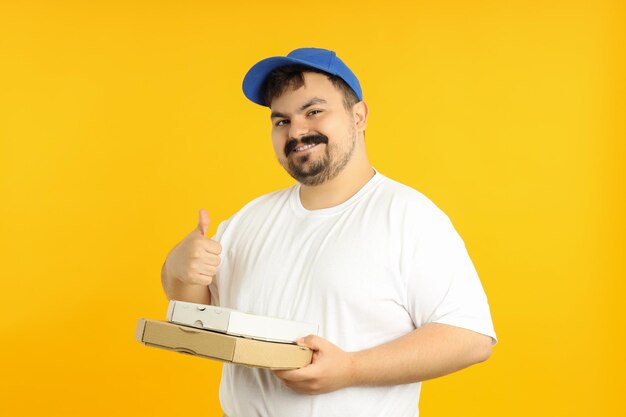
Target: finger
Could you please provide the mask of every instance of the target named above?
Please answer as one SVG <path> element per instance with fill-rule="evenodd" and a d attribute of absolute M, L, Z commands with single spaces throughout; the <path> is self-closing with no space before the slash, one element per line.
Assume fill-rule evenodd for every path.
<path fill-rule="evenodd" d="M 210 253 L 218 255 L 222 253 L 222 247 L 220 243 L 214 240 L 210 239 L 205 239 L 202 246 L 204 250 Z"/>
<path fill-rule="evenodd" d="M 207 285 L 207 286 L 211 284 L 213 280 L 213 278 L 214 277 L 199 273 L 193 273 L 188 276 L 187 281 L 188 283 L 198 285 Z"/>
<path fill-rule="evenodd" d="M 203 265 L 214 266 L 218 266 L 221 262 L 221 258 L 217 255 L 211 253 L 207 253 L 205 252 L 202 257 L 203 258 L 200 258 Z"/>
<path fill-rule="evenodd" d="M 274 370 L 272 371 L 276 376 L 284 381 L 293 383 L 294 382 L 300 382 L 305 381 L 309 379 L 308 372 L 304 371 L 305 368 L 296 369 L 292 370 Z"/>
<path fill-rule="evenodd" d="M 193 243 L 192 249 L 190 249 L 190 256 L 200 259 L 207 259 L 208 254 L 219 256 L 222 250 L 222 248 L 219 242 L 210 239 L 204 238 L 197 238 Z"/>
<path fill-rule="evenodd" d="M 205 262 L 209 259 L 216 261 L 219 257 L 219 253 L 215 253 L 221 250 L 221 246 L 217 246 L 213 245 L 209 239 L 203 238 L 199 238 L 197 241 L 193 242 L 191 247 L 189 250 L 189 256 L 194 259 L 199 259 Z"/>
<path fill-rule="evenodd" d="M 191 268 L 191 274 L 201 274 L 210 277 L 216 276 L 217 270 L 216 266 L 203 264 L 197 264 L 195 262 Z"/>
<path fill-rule="evenodd" d="M 292 382 L 288 381 L 283 381 L 286 386 L 291 389 L 298 392 L 306 394 L 318 394 L 322 392 L 319 382 L 311 380 L 305 381 Z"/>
<path fill-rule="evenodd" d="M 327 341 L 319 336 L 314 335 L 310 335 L 303 338 L 298 339 L 297 342 L 298 345 L 310 348 L 311 350 L 318 351 L 326 345 Z"/>
<path fill-rule="evenodd" d="M 198 224 L 197 229 L 201 232 L 202 236 L 206 236 L 207 231 L 210 223 L 210 219 L 208 214 L 206 210 L 203 207 L 199 212 L 199 220 Z"/>

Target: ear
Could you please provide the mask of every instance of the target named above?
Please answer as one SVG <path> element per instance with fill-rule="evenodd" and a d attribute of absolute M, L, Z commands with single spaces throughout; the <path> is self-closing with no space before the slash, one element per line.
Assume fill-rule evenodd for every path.
<path fill-rule="evenodd" d="M 367 104 L 363 100 L 353 105 L 353 115 L 356 125 L 358 131 L 364 131 L 367 125 L 368 109 Z"/>

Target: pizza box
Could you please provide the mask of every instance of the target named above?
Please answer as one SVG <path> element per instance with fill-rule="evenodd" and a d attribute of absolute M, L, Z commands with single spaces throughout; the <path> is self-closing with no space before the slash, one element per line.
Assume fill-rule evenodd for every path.
<path fill-rule="evenodd" d="M 250 314 L 227 308 L 181 301 L 171 300 L 168 309 L 167 318 L 170 322 L 228 334 L 261 340 L 288 343 L 294 343 L 300 338 L 313 334 L 318 335 L 318 325 L 309 323 L 288 320 L 265 316 Z"/>
<path fill-rule="evenodd" d="M 292 344 L 262 341 L 220 333 L 162 321 L 143 319 L 138 320 L 135 337 L 138 341 L 146 345 L 221 361 L 253 367 L 277 369 L 292 369 L 304 367 L 312 362 L 312 351 L 308 348 Z"/>

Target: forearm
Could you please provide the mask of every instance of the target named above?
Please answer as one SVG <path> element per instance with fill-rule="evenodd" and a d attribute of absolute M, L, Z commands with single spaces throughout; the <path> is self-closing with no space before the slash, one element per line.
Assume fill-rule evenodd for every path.
<path fill-rule="evenodd" d="M 210 304 L 210 294 L 208 286 L 196 284 L 186 284 L 174 277 L 169 276 L 166 269 L 165 263 L 163 264 L 161 275 L 162 285 L 167 298 L 170 300 L 177 300 L 203 304 Z"/>
<path fill-rule="evenodd" d="M 435 378 L 454 372 L 476 363 L 484 361 L 490 356 L 492 341 L 490 337 L 466 329 L 440 324 L 428 324 L 394 341 L 369 349 L 351 354 L 353 363 L 352 385 L 391 385 L 409 383 Z"/>

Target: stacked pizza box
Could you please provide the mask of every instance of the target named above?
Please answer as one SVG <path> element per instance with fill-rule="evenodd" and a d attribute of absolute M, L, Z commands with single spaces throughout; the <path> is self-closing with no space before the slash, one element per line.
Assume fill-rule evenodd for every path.
<path fill-rule="evenodd" d="M 139 319 L 136 331 L 136 339 L 146 345 L 247 366 L 277 369 L 290 369 L 303 367 L 310 363 L 312 358 L 312 350 L 296 345 L 297 339 L 312 334 L 318 334 L 318 325 L 250 314 L 222 307 L 171 300 L 169 304 L 166 321 Z"/>

